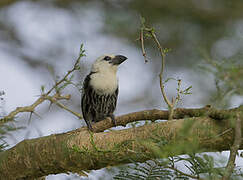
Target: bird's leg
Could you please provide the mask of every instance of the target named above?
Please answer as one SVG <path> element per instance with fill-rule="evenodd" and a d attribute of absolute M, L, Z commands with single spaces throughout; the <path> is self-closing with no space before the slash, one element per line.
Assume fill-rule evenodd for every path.
<path fill-rule="evenodd" d="M 110 116 L 110 117 L 114 125 L 117 126 L 116 119 L 115 121 L 115 117 L 112 113 Z"/>
<path fill-rule="evenodd" d="M 90 121 L 88 120 L 86 121 L 85 119 L 88 129 L 91 131 L 93 131 L 93 129 Z"/>
<path fill-rule="evenodd" d="M 91 124 L 89 122 L 88 129 L 93 132 L 93 129 Z"/>

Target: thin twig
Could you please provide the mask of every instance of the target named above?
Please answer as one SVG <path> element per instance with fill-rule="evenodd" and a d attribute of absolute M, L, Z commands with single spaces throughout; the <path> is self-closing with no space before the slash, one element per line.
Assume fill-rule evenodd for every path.
<path fill-rule="evenodd" d="M 144 57 L 145 63 L 149 62 L 148 61 L 147 59 L 145 50 L 144 45 L 144 39 L 143 35 L 144 31 L 143 33 L 143 28 L 141 28 L 140 34 L 140 38 L 141 44 L 142 54 Z"/>
<path fill-rule="evenodd" d="M 161 70 L 159 75 L 160 79 L 160 86 L 163 97 L 169 108 L 169 110 L 173 109 L 174 107 L 173 103 L 170 101 L 169 100 L 166 95 L 163 83 L 163 76 L 165 64 L 165 58 L 166 54 L 163 51 L 163 49 L 160 44 L 155 34 L 152 29 L 148 32 L 150 32 L 153 38 L 157 45 L 158 50 L 159 49 L 161 57 Z M 173 118 L 168 118 L 171 119 Z"/>
<path fill-rule="evenodd" d="M 30 124 L 33 112 L 30 112 L 29 120 L 28 121 L 28 126 Z"/>
<path fill-rule="evenodd" d="M 59 100 L 63 99 L 68 100 L 70 99 L 70 95 L 61 96 L 58 94 L 54 94 L 53 96 L 49 96 L 49 97 L 45 95 L 40 96 L 32 105 L 22 107 L 18 107 L 14 110 L 8 114 L 8 115 L 1 119 L 0 124 L 1 126 L 4 122 L 5 123 L 9 121 L 13 120 L 16 115 L 22 112 L 27 112 L 34 113 L 36 107 L 41 104 L 46 100 L 51 97 L 52 98 Z"/>
<path fill-rule="evenodd" d="M 51 101 L 50 102 L 55 104 L 61 108 L 64 109 L 69 112 L 76 116 L 80 119 L 83 119 L 82 115 L 81 115 L 78 113 L 73 111 L 61 103 L 57 101 L 57 100 L 50 96 L 48 96 L 47 99 Z"/>
<path fill-rule="evenodd" d="M 31 105 L 22 107 L 18 107 L 0 120 L 0 126 L 5 123 L 9 121 L 12 121 L 16 115 L 22 112 L 30 112 L 32 116 L 32 112 L 33 113 L 37 114 L 34 112 L 36 107 L 48 99 L 50 100 L 50 98 L 56 103 L 57 100 L 64 99 L 68 100 L 70 99 L 70 95 L 62 96 L 60 96 L 59 92 L 55 91 L 57 92 L 52 96 L 49 96 L 50 93 L 55 89 L 62 83 L 66 81 L 67 81 L 68 76 L 76 70 L 78 70 L 81 57 L 85 56 L 84 52 L 86 52 L 82 49 L 83 47 L 83 43 L 80 47 L 80 52 L 78 57 L 72 69 L 68 71 L 64 77 L 60 80 L 56 82 L 54 86 L 47 91 L 46 93 L 42 93 L 40 97 Z M 76 114 L 77 118 L 81 116 Z M 71 110 L 67 110 L 70 112 L 71 112 Z M 66 110 L 68 109 L 63 108 Z M 73 114 L 75 114 L 74 112 Z"/>
<path fill-rule="evenodd" d="M 76 70 L 77 70 L 78 65 L 80 62 L 80 60 L 82 56 L 82 54 L 80 54 L 75 63 L 72 69 L 68 71 L 64 77 L 62 79 L 55 83 L 55 85 L 46 93 L 45 94 L 45 95 L 49 95 L 55 88 L 63 82 L 66 81 L 67 77 L 73 72 Z"/>
<path fill-rule="evenodd" d="M 231 148 L 230 149 L 230 155 L 226 168 L 225 174 L 222 179 L 223 180 L 229 180 L 231 175 L 232 175 L 235 165 L 235 161 L 239 147 L 240 147 L 242 134 L 241 129 L 241 121 L 240 117 L 241 118 L 239 113 L 236 114 L 235 132 L 234 142 Z"/>
<path fill-rule="evenodd" d="M 155 43 L 160 53 L 161 59 L 161 69 L 159 74 L 160 84 L 160 88 L 162 96 L 168 107 L 169 113 L 169 120 L 173 119 L 174 117 L 174 110 L 176 106 L 181 99 L 180 95 L 183 94 L 191 94 L 187 91 L 192 87 L 189 87 L 183 91 L 182 89 L 181 91 L 181 80 L 176 80 L 178 81 L 177 88 L 177 93 L 175 99 L 173 96 L 171 100 L 171 102 L 168 98 L 165 91 L 165 88 L 163 80 L 163 75 L 165 67 L 165 60 L 166 54 L 169 50 L 167 48 L 163 48 L 160 43 L 157 37 L 153 28 L 149 28 L 145 27 L 145 22 L 144 18 L 141 18 L 141 24 L 140 34 L 141 46 L 143 54 L 143 55 L 146 59 L 145 47 L 144 49 L 143 33 L 146 32 L 151 36 Z M 165 83 L 167 81 L 166 79 Z"/>
<path fill-rule="evenodd" d="M 163 81 L 163 76 L 165 64 L 165 56 L 166 56 L 165 52 L 164 52 L 162 47 L 154 32 L 153 28 L 146 28 L 143 21 L 141 21 L 142 25 L 140 32 L 140 37 L 142 52 L 146 63 L 146 55 L 144 47 L 143 35 L 144 31 L 147 31 L 152 37 L 156 44 L 158 49 L 159 49 L 161 57 L 161 68 L 159 76 L 160 80 L 160 87 L 162 95 L 164 100 L 168 106 L 169 112 L 170 112 L 169 119 L 169 120 L 173 119 L 173 116 L 175 104 L 176 101 L 171 102 L 167 97 L 166 95 L 164 86 Z"/>

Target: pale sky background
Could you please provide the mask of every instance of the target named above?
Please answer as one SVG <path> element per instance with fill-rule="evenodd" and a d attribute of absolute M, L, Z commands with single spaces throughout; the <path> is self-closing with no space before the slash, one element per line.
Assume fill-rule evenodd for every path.
<path fill-rule="evenodd" d="M 88 72 L 93 60 L 103 54 L 121 54 L 127 56 L 128 60 L 121 65 L 118 73 L 120 90 L 119 99 L 116 114 L 119 115 L 131 112 L 147 109 L 160 108 L 165 109 L 166 107 L 163 102 L 159 87 L 159 80 L 158 76 L 159 72 L 150 72 L 153 59 L 150 59 L 148 64 L 144 64 L 144 60 L 140 50 L 130 45 L 126 40 L 122 40 L 110 35 L 105 35 L 101 32 L 102 28 L 105 24 L 103 15 L 99 8 L 94 6 L 80 9 L 79 7 L 73 9 L 74 13 L 79 13 L 79 18 L 74 18 L 70 12 L 60 9 L 54 9 L 50 6 L 44 8 L 34 3 L 28 2 L 20 2 L 8 8 L 0 11 L 0 18 L 6 18 L 11 22 L 11 26 L 18 32 L 26 46 L 20 48 L 16 45 L 17 50 L 24 54 L 41 59 L 43 53 L 45 56 L 43 62 L 53 65 L 57 75 L 61 76 L 72 67 L 78 54 L 80 43 L 84 43 L 84 47 L 86 51 L 86 57 L 82 59 L 81 66 L 85 66 L 86 72 L 76 73 L 76 80 L 81 81 Z M 6 114 L 18 107 L 32 104 L 38 97 L 41 85 L 45 85 L 46 89 L 50 88 L 53 84 L 52 78 L 46 67 L 32 68 L 24 61 L 20 61 L 11 48 L 9 44 L 5 44 L 0 41 L 0 90 L 6 93 L 0 101 L 3 110 L 5 111 L 0 113 Z M 50 134 L 66 132 L 80 127 L 85 124 L 71 114 L 54 106 L 48 112 L 48 104 L 44 103 L 35 111 L 42 117 L 40 118 L 34 115 L 30 124 L 27 128 L 13 133 L 7 137 L 7 141 L 11 147 L 26 138 L 33 138 L 50 135 Z M 167 77 L 182 78 L 183 88 L 192 85 L 192 94 L 184 98 L 180 105 L 181 107 L 194 108 L 201 107 L 205 105 L 202 100 L 207 93 L 198 85 L 202 83 L 210 90 L 214 89 L 214 81 L 212 76 L 198 72 L 198 68 L 175 70 L 167 68 L 165 72 Z M 223 57 L 229 57 L 240 49 L 235 47 L 243 46 L 242 40 L 237 40 L 242 34 L 240 33 L 243 28 L 243 21 L 239 21 L 235 26 L 234 36 L 230 38 L 226 38 L 218 40 L 213 47 L 212 51 Z M 66 92 L 72 94 L 72 102 L 63 103 L 80 113 L 80 93 L 70 85 Z M 47 180 L 65 180 L 71 177 L 65 174 L 59 175 L 48 175 Z M 243 103 L 242 97 L 233 97 L 231 107 L 236 107 Z M 90 172 L 89 179 L 94 180 L 105 172 L 102 170 Z M 27 113 L 18 115 L 19 125 L 28 120 L 30 114 Z M 175 82 L 168 83 L 167 91 L 170 96 L 175 92 Z M 57 52 L 52 52 L 56 55 L 51 54 L 50 46 L 57 46 Z M 243 166 L 243 162 L 242 158 L 237 158 L 237 165 Z M 145 87 L 151 82 L 155 82 L 151 89 Z M 198 80 L 201 76 L 205 76 L 204 80 Z M 227 151 L 221 154 L 227 156 Z M 79 176 L 74 179 L 81 179 Z"/>

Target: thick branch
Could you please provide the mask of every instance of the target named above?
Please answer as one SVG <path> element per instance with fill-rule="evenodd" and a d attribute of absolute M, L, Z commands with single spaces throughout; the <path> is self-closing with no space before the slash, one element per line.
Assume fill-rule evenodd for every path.
<path fill-rule="evenodd" d="M 232 131 L 224 131 L 229 128 L 227 121 L 219 121 L 213 120 L 208 116 L 224 118 L 225 120 L 237 111 L 242 112 L 243 110 L 241 107 L 237 109 L 218 111 L 205 108 L 199 109 L 176 109 L 175 113 L 175 117 L 188 116 L 194 115 L 203 117 L 174 120 L 158 123 L 152 123 L 139 127 L 116 131 L 93 133 L 89 132 L 86 127 L 66 133 L 48 136 L 30 140 L 25 140 L 18 144 L 14 147 L 0 154 L 0 179 L 31 179 L 44 176 L 50 174 L 54 174 L 66 172 L 78 172 L 85 170 L 99 169 L 104 167 L 117 165 L 131 162 L 131 160 L 142 162 L 157 156 L 151 147 L 156 146 L 156 143 L 150 142 L 148 147 L 144 142 L 155 137 L 162 137 L 169 142 L 175 142 L 184 123 L 191 120 L 193 127 L 191 128 L 192 134 L 184 139 L 185 143 L 192 141 L 192 137 L 196 137 L 200 148 L 208 151 L 212 150 L 216 150 L 220 151 L 229 149 L 230 144 L 233 140 Z M 140 120 L 149 120 L 164 119 L 168 118 L 168 111 L 150 110 L 128 114 L 116 118 L 119 125 L 124 125 L 130 122 Z M 110 127 L 112 123 L 109 119 L 97 123 L 93 126 L 96 131 L 100 131 L 106 127 Z M 202 116 L 207 110 L 208 115 Z M 219 116 L 219 113 L 224 114 L 224 116 Z M 241 144 L 240 148 L 243 148 L 243 144 Z M 172 153 L 171 155 L 176 155 Z"/>
<path fill-rule="evenodd" d="M 207 116 L 213 119 L 217 120 L 221 120 L 229 118 L 230 111 L 231 112 L 233 112 L 239 110 L 243 111 L 243 106 L 240 106 L 239 108 L 227 110 L 218 110 L 213 108 L 212 109 L 210 105 L 204 106 L 206 107 L 195 109 L 191 109 L 179 108 L 175 109 L 174 115 L 173 118 L 176 119 L 182 119 L 188 117 L 198 117 Z M 145 110 L 143 111 L 130 113 L 122 116 L 116 117 L 117 125 L 124 126 L 128 123 L 144 120 L 150 120 L 152 121 L 160 119 L 164 120 L 168 120 L 169 118 L 169 111 L 165 110 L 160 110 L 154 109 L 152 110 Z M 93 128 L 94 132 L 101 132 L 114 126 L 114 125 L 111 120 L 112 119 L 107 119 L 99 122 L 94 125 L 93 124 Z"/>

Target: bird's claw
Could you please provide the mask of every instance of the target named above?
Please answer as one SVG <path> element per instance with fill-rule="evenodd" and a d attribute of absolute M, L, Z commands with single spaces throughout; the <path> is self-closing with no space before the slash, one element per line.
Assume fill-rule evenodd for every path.
<path fill-rule="evenodd" d="M 115 127 L 116 125 L 117 127 L 116 119 L 115 121 L 115 117 L 116 116 L 112 115 L 110 117 Z"/>
<path fill-rule="evenodd" d="M 86 122 L 87 124 L 88 130 L 92 131 L 93 133 L 93 128 L 90 122 Z"/>

